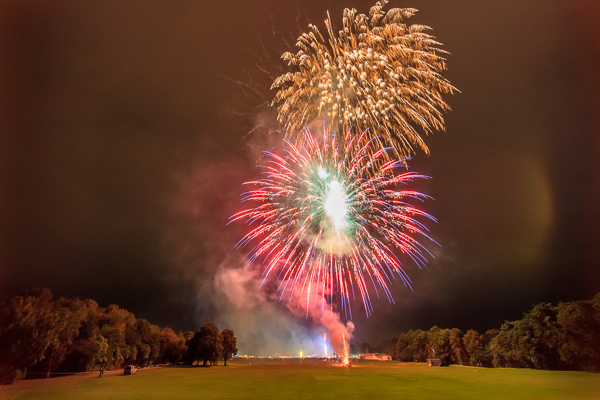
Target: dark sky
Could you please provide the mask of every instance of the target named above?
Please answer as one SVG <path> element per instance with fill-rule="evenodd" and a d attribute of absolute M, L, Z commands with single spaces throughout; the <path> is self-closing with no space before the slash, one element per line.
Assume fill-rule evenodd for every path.
<path fill-rule="evenodd" d="M 273 125 L 273 112 L 268 109 L 270 77 L 285 68 L 276 56 L 292 48 L 295 40 L 311 21 L 322 29 L 327 10 L 337 24 L 346 6 L 366 14 L 374 2 L 353 0 L 251 1 L 60 1 L 3 0 L 0 4 L 0 302 L 31 287 L 47 286 L 58 296 L 93 298 L 103 306 L 115 303 L 154 323 L 191 330 L 210 320 L 242 330 L 247 326 L 257 342 L 266 330 L 288 330 L 280 340 L 294 341 L 294 328 L 310 325 L 278 305 L 260 303 L 259 288 L 245 285 L 251 296 L 223 278 L 236 268 L 241 254 L 233 247 L 244 231 L 244 226 L 226 226 L 227 218 L 240 209 L 241 183 L 256 176 L 254 165 L 262 150 L 277 145 L 280 140 L 255 127 Z M 364 319 L 361 302 L 354 302 L 355 341 L 377 342 L 405 330 L 435 326 L 483 330 L 499 327 L 504 320 L 516 320 L 535 303 L 588 299 L 600 290 L 600 26 L 600 4 L 595 0 L 416 1 L 393 1 L 386 7 L 413 7 L 420 10 L 410 22 L 428 25 L 450 55 L 445 76 L 462 92 L 446 98 L 453 110 L 446 115 L 447 131 L 426 137 L 432 156 L 418 152 L 411 163 L 414 170 L 434 177 L 420 189 L 436 198 L 426 209 L 439 220 L 430 233 L 442 246 L 426 269 L 405 265 L 413 283 L 413 292 L 396 280 L 392 287 L 396 304 L 374 300 L 375 315 Z M 232 311 L 233 292 L 255 302 L 254 312 Z"/>

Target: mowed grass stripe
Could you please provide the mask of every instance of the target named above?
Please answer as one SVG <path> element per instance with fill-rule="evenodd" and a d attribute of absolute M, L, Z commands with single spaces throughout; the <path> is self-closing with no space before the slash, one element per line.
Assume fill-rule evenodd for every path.
<path fill-rule="evenodd" d="M 453 366 L 449 367 L 429 367 L 421 363 L 375 362 L 356 362 L 351 369 L 320 361 L 306 360 L 232 360 L 227 368 L 221 365 L 208 368 L 184 367 L 170 367 L 141 370 L 133 376 L 124 376 L 118 373 L 107 373 L 102 379 L 93 375 L 55 378 L 45 380 L 25 381 L 9 386 L 0 387 L 0 400 L 48 400 L 143 399 L 147 400 L 162 399 L 360 399 L 384 398 L 424 400 L 434 398 L 451 399 L 542 399 L 547 400 L 600 399 L 600 375 L 580 372 L 545 371 L 518 369 L 491 369 Z"/>

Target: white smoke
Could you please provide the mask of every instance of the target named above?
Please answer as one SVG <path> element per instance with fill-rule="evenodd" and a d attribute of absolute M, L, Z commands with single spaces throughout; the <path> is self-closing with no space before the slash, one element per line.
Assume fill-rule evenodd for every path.
<path fill-rule="evenodd" d="M 346 357 L 354 326 L 351 321 L 344 325 L 339 314 L 328 305 L 324 306 L 325 301 L 321 293 L 311 295 L 311 302 L 299 290 L 295 290 L 290 298 L 288 293 L 283 299 L 276 292 L 275 282 L 269 280 L 260 288 L 263 278 L 259 270 L 250 266 L 244 269 L 229 256 L 219 267 L 215 276 L 217 315 L 217 323 L 218 327 L 234 329 L 238 342 L 239 354 L 245 354 L 261 356 L 298 355 L 301 351 L 306 355 L 324 355 L 322 337 L 326 329 L 333 349 L 338 355 Z"/>
<path fill-rule="evenodd" d="M 349 358 L 349 343 L 353 336 L 354 324 L 349 320 L 345 325 L 342 321 L 339 312 L 333 310 L 327 303 L 322 293 L 318 292 L 309 296 L 299 288 L 295 288 L 294 295 L 294 301 L 289 303 L 288 308 L 296 315 L 309 317 L 315 322 L 322 324 L 329 332 L 329 336 L 331 339 L 331 344 L 336 354 L 343 358 Z"/>
<path fill-rule="evenodd" d="M 271 286 L 267 285 L 260 287 L 262 281 L 261 272 L 251 266 L 245 269 L 230 257 L 219 265 L 215 278 L 216 297 L 215 302 L 217 310 L 216 324 L 222 329 L 227 328 L 233 329 L 238 340 L 239 354 L 244 354 L 260 356 L 299 355 L 301 350 L 304 354 L 322 354 L 323 350 L 322 341 L 323 327 L 314 326 L 304 318 L 299 318 L 289 312 L 284 304 L 280 303 L 279 298 Z"/>

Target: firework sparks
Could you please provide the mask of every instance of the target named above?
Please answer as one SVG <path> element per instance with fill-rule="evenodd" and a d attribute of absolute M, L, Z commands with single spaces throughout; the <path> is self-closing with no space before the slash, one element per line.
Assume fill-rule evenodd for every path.
<path fill-rule="evenodd" d="M 355 288 L 362 299 L 368 316 L 373 311 L 367 286 L 385 292 L 389 300 L 393 301 L 387 284 L 397 275 L 410 287 L 410 280 L 403 270 L 396 253 L 408 254 L 420 267 L 425 263 L 428 252 L 414 236 L 428 237 L 424 226 L 417 218 L 435 219 L 406 202 L 411 199 L 425 200 L 430 196 L 409 190 L 397 191 L 397 186 L 425 176 L 406 170 L 405 160 L 384 160 L 385 149 L 373 150 L 373 139 L 369 139 L 367 132 L 354 136 L 348 131 L 344 138 L 344 147 L 339 149 L 335 136 L 324 130 L 322 141 L 318 141 L 305 129 L 304 134 L 306 146 L 300 149 L 287 139 L 284 156 L 267 153 L 267 163 L 262 168 L 265 178 L 245 184 L 258 185 L 257 189 L 245 193 L 242 200 L 261 203 L 255 207 L 244 210 L 232 216 L 229 221 L 244 220 L 253 228 L 237 245 L 243 247 L 253 243 L 247 262 L 261 261 L 265 264 L 264 279 L 275 274 L 281 283 L 279 287 L 282 298 L 286 291 L 301 291 L 308 299 L 325 294 L 339 293 L 343 309 L 349 311 L 350 297 L 355 298 Z"/>
<path fill-rule="evenodd" d="M 415 14 L 418 10 L 410 8 L 381 11 L 388 0 L 380 0 L 369 12 L 369 17 L 352 9 L 345 9 L 343 15 L 343 28 L 336 37 L 329 17 L 325 22 L 329 38 L 325 39 L 316 26 L 309 25 L 311 32 L 302 34 L 295 45 L 301 49 L 295 54 L 286 51 L 282 57 L 294 70 L 275 79 L 271 87 L 278 90 L 272 103 L 278 107 L 278 119 L 289 132 L 297 132 L 304 126 L 315 120 L 329 121 L 333 130 L 345 131 L 352 125 L 361 130 L 369 129 L 371 137 L 381 137 L 380 147 L 392 145 L 399 156 L 408 156 L 416 146 L 430 153 L 417 129 L 421 128 L 426 134 L 434 129 L 444 130 L 443 112 L 450 109 L 442 98 L 442 94 L 451 93 L 456 89 L 439 74 L 445 69 L 445 59 L 440 55 L 447 52 L 440 49 L 441 44 L 424 32 L 432 28 L 422 25 L 406 25 L 405 20 Z"/>

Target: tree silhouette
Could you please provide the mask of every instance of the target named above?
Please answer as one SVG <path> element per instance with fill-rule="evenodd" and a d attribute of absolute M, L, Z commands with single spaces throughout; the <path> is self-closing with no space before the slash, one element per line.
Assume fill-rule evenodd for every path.
<path fill-rule="evenodd" d="M 195 333 L 188 346 L 188 354 L 192 362 L 202 360 L 203 362 L 203 366 L 206 367 L 209 361 L 214 364 L 222 351 L 222 338 L 217 327 L 214 323 L 210 322 L 202 326 L 199 331 Z"/>
<path fill-rule="evenodd" d="M 237 354 L 238 349 L 237 348 L 237 340 L 232 329 L 226 329 L 221 333 L 222 341 L 222 348 L 223 346 L 222 354 L 224 361 L 224 365 L 227 366 L 227 360 L 233 355 Z"/>

